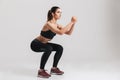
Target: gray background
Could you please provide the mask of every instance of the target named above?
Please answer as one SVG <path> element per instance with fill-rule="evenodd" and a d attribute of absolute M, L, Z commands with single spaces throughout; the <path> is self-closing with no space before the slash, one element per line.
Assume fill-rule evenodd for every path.
<path fill-rule="evenodd" d="M 77 66 L 77 67 L 81 67 L 82 63 L 101 63 L 101 64 L 105 62 L 115 62 L 111 65 L 114 65 L 114 63 L 119 64 L 120 60 L 120 4 L 120 0 L 0 0 L 0 70 L 3 71 L 12 71 L 17 73 L 19 67 L 20 69 L 21 67 L 21 72 L 29 68 L 28 66 L 33 66 L 32 69 L 38 69 L 39 65 L 40 58 L 42 54 L 43 53 L 38 53 L 32 52 L 29 46 L 30 46 L 30 42 L 37 36 L 38 36 L 42 27 L 46 21 L 46 18 L 48 10 L 53 6 L 59 6 L 62 10 L 62 16 L 60 20 L 58 22 L 59 24 L 66 25 L 70 20 L 72 16 L 77 16 L 78 20 L 75 26 L 74 32 L 71 36 L 65 35 L 62 36 L 58 35 L 54 38 L 51 42 L 57 43 L 63 45 L 64 49 L 64 53 L 59 64 L 59 66 L 64 68 L 67 64 L 74 67 Z M 47 65 L 46 64 L 46 68 L 50 68 L 52 64 L 52 60 L 54 53 L 51 55 Z M 120 68 L 118 68 L 117 67 L 116 71 L 120 72 Z M 26 67 L 22 66 L 26 65 Z M 120 67 L 120 65 L 116 66 Z"/>

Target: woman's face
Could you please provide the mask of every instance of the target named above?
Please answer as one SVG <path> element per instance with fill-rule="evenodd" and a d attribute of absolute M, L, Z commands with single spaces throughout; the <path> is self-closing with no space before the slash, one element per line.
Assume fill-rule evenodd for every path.
<path fill-rule="evenodd" d="M 53 15 L 54 18 L 56 19 L 60 19 L 61 15 L 61 13 L 62 13 L 60 8 L 59 7 Z"/>

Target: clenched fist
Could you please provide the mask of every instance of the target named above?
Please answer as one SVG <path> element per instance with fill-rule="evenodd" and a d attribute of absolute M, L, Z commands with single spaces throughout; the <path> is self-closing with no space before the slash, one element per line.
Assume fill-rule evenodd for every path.
<path fill-rule="evenodd" d="M 77 21 L 77 19 L 74 15 L 73 17 L 72 15 L 71 22 L 76 23 Z"/>

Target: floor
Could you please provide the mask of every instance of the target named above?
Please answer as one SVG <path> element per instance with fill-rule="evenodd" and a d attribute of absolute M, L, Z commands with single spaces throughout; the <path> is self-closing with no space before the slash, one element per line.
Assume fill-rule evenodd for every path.
<path fill-rule="evenodd" d="M 65 74 L 63 75 L 53 75 L 49 78 L 48 79 L 40 78 L 37 77 L 37 66 L 39 65 L 34 65 L 33 63 L 33 65 L 29 63 L 27 65 L 25 62 L 23 67 L 23 63 L 13 63 L 15 62 L 7 63 L 8 64 L 1 63 L 0 70 L 0 80 L 120 80 L 120 62 L 118 61 L 80 61 L 79 64 L 75 63 L 71 63 L 63 64 L 65 65 L 60 67 L 63 71 L 64 69 Z M 47 67 L 48 73 L 50 69 L 50 68 Z M 49 64 L 46 65 L 49 66 Z"/>

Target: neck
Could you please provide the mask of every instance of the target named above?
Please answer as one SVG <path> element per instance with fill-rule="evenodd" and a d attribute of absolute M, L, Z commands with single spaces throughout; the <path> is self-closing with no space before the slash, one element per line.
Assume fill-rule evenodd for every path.
<path fill-rule="evenodd" d="M 55 24 L 56 24 L 57 21 L 54 17 L 52 20 L 49 21 Z"/>

